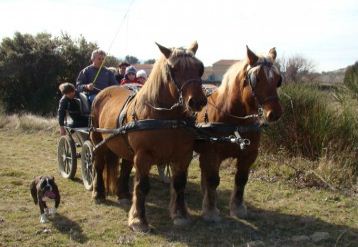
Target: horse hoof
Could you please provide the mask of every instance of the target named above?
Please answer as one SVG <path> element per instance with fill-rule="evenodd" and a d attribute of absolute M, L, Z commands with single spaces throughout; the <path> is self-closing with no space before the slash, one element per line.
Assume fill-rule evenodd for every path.
<path fill-rule="evenodd" d="M 118 199 L 118 204 L 124 206 L 130 206 L 131 204 L 130 200 L 126 198 L 122 198 L 124 199 Z"/>
<path fill-rule="evenodd" d="M 135 223 L 133 223 L 129 225 L 130 229 L 135 232 L 140 233 L 148 233 L 150 230 L 149 226 L 146 224 L 139 222 Z"/>
<path fill-rule="evenodd" d="M 243 204 L 239 205 L 241 206 L 235 207 L 235 208 L 230 210 L 230 216 L 232 217 L 243 218 L 241 219 L 247 218 L 248 213 L 247 212 L 247 207 Z"/>
<path fill-rule="evenodd" d="M 172 183 L 171 182 L 171 181 L 170 177 L 166 176 L 165 175 L 162 179 L 163 183 L 168 184 Z"/>
<path fill-rule="evenodd" d="M 95 205 L 96 204 L 101 204 L 105 202 L 105 198 L 94 198 Z"/>
<path fill-rule="evenodd" d="M 173 221 L 174 225 L 177 226 L 185 226 L 189 224 L 190 223 L 190 219 L 186 218 L 175 218 Z"/>
<path fill-rule="evenodd" d="M 202 219 L 203 217 L 204 221 L 209 222 L 217 223 L 221 221 L 221 217 L 217 214 L 204 214 L 203 216 L 202 214 Z"/>

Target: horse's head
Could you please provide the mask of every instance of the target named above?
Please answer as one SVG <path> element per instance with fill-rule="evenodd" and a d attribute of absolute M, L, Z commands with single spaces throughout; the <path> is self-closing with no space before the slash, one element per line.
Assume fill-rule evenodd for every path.
<path fill-rule="evenodd" d="M 175 48 L 169 49 L 161 45 L 157 44 L 160 50 L 164 56 L 166 60 L 167 68 L 170 80 L 174 84 L 170 87 L 175 91 L 173 93 L 179 97 L 179 103 L 185 105 L 185 108 L 191 111 L 199 111 L 207 104 L 207 99 L 202 89 L 202 82 L 201 78 L 203 74 L 204 70 L 203 63 L 194 56 L 198 48 L 197 42 L 194 42 L 190 47 L 186 49 L 182 48 Z"/>
<path fill-rule="evenodd" d="M 247 47 L 247 56 L 248 62 L 246 78 L 251 88 L 252 94 L 255 98 L 258 104 L 263 108 L 264 114 L 264 118 L 269 122 L 277 121 L 281 117 L 282 113 L 282 109 L 277 93 L 277 88 L 281 85 L 282 79 L 281 73 L 274 63 L 277 55 L 275 48 L 271 48 L 267 56 L 258 56 Z"/>

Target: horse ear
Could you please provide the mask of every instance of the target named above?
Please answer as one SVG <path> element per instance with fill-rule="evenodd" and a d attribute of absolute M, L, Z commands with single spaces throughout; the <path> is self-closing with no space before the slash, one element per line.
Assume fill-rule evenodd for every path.
<path fill-rule="evenodd" d="M 172 52 L 171 49 L 169 49 L 161 45 L 156 42 L 155 42 L 156 44 L 159 48 L 163 55 L 168 59 L 171 55 Z"/>
<path fill-rule="evenodd" d="M 269 52 L 269 56 L 271 56 L 273 60 L 275 60 L 277 56 L 277 53 L 275 47 L 274 47 L 270 49 Z"/>
<path fill-rule="evenodd" d="M 198 44 L 197 41 L 194 41 L 188 48 L 189 51 L 193 52 L 194 56 L 195 55 L 198 48 Z"/>
<path fill-rule="evenodd" d="M 246 46 L 247 50 L 247 55 L 249 62 L 250 65 L 254 65 L 257 61 L 258 60 L 258 56 L 253 52 L 250 50 L 248 46 Z"/>

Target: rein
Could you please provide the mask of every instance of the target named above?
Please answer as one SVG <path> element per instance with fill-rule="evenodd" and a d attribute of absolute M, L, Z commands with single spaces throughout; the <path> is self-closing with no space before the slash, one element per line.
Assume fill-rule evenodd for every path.
<path fill-rule="evenodd" d="M 251 114 L 244 116 L 239 116 L 235 115 L 225 112 L 222 113 L 224 114 L 237 119 L 244 120 L 252 118 L 262 118 L 263 116 L 263 111 L 262 107 L 259 107 L 257 112 L 259 113 L 255 114 Z M 217 111 L 222 112 L 215 104 L 208 101 L 208 105 L 209 104 L 214 107 Z M 207 110 L 206 108 L 205 117 L 206 121 L 204 122 L 208 122 Z"/>

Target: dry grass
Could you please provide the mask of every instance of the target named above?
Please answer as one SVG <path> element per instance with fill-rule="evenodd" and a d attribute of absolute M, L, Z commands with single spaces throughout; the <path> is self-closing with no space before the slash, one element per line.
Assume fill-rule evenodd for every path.
<path fill-rule="evenodd" d="M 58 125 L 58 121 L 54 118 L 48 118 L 42 117 L 27 113 L 18 115 L 18 114 L 9 115 L 1 114 L 0 112 L 0 128 L 8 129 L 23 130 L 21 131 L 33 132 L 42 130 L 47 131 L 54 131 L 57 129 Z"/>
<path fill-rule="evenodd" d="M 297 187 L 276 175 L 272 169 L 265 175 L 267 179 L 263 179 L 266 169 L 262 168 L 252 173 L 247 187 L 246 198 L 250 214 L 247 220 L 238 220 L 228 217 L 228 202 L 233 180 L 234 170 L 228 161 L 221 171 L 221 183 L 219 187 L 219 205 L 223 218 L 222 222 L 215 224 L 206 223 L 200 217 L 201 200 L 200 185 L 200 172 L 196 161 L 191 165 L 186 195 L 193 221 L 191 225 L 184 228 L 174 227 L 168 215 L 169 193 L 168 187 L 158 181 L 155 168 L 151 177 L 152 188 L 147 199 L 147 215 L 153 231 L 145 235 L 132 233 L 127 226 L 127 217 L 128 209 L 117 204 L 114 197 L 110 197 L 106 204 L 96 206 L 91 199 L 91 193 L 84 190 L 78 170 L 75 181 L 63 179 L 58 175 L 56 158 L 57 134 L 53 132 L 40 132 L 33 133 L 16 130 L 0 129 L 0 246 L 148 246 L 247 246 L 247 242 L 260 240 L 267 246 L 336 246 L 356 246 L 358 239 L 358 211 L 357 198 L 339 193 L 313 187 Z M 30 181 L 35 175 L 48 174 L 54 175 L 61 192 L 62 200 L 57 217 L 49 224 L 39 224 L 39 208 L 33 204 L 29 190 Z M 291 238 L 298 235 L 309 236 L 315 232 L 329 232 L 329 239 L 314 243 L 310 240 L 303 242 L 295 242 Z M 259 162 L 272 162 L 273 158 L 260 156 Z M 298 159 L 290 161 L 299 163 L 306 162 Z M 275 158 L 278 163 L 284 159 Z M 279 175 L 279 168 L 275 171 Z"/>

